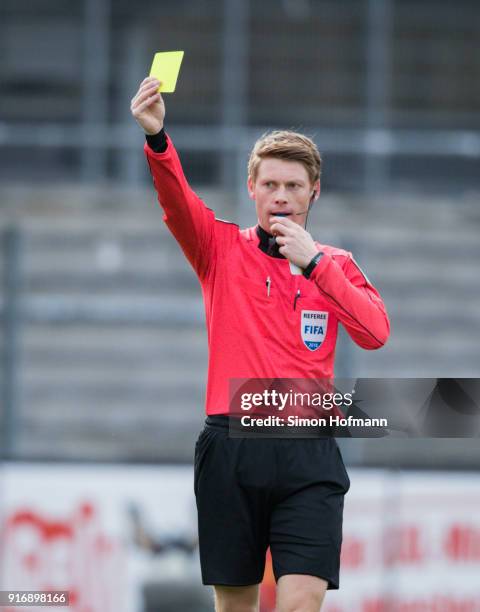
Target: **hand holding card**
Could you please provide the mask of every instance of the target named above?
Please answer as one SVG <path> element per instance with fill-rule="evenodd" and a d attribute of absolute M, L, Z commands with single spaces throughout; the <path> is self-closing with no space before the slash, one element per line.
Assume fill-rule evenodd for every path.
<path fill-rule="evenodd" d="M 143 80 L 136 94 L 131 102 L 131 113 L 144 132 L 149 135 L 158 134 L 162 129 L 165 116 L 165 106 L 161 92 L 169 93 L 174 92 L 184 52 L 179 50 L 171 52 L 160 52 L 155 54 L 149 76 Z"/>

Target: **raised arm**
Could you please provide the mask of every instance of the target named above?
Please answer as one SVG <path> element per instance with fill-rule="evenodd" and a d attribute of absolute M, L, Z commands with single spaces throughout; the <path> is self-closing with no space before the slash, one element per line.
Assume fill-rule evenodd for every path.
<path fill-rule="evenodd" d="M 215 217 L 213 212 L 205 206 L 201 200 L 190 187 L 186 179 L 177 153 L 170 139 L 164 131 L 165 105 L 161 94 L 157 91 L 160 84 L 158 80 L 148 77 L 142 81 L 138 90 L 131 102 L 131 113 L 148 138 L 144 148 L 152 175 L 159 202 L 165 213 L 163 219 L 178 242 L 195 271 L 201 279 L 206 275 L 215 256 L 214 229 Z"/>

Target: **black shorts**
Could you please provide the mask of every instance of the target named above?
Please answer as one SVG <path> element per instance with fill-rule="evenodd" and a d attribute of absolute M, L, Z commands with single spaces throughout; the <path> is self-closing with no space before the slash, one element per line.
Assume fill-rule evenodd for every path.
<path fill-rule="evenodd" d="M 351 485 L 335 438 L 241 438 L 229 437 L 227 416 L 208 417 L 196 443 L 194 485 L 197 505 L 201 570 L 203 584 L 238 586 L 258 584 L 263 580 L 266 550 L 270 546 L 275 580 L 286 574 L 304 574 L 317 576 L 327 580 L 329 589 L 338 589 L 344 496 Z"/>

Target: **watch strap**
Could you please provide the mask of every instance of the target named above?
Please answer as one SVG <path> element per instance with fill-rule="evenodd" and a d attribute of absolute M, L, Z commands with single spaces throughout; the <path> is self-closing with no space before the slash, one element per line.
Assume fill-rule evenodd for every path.
<path fill-rule="evenodd" d="M 307 266 L 303 271 L 303 276 L 308 279 L 309 279 L 314 269 L 322 257 L 323 256 L 323 252 L 318 252 L 311 260 Z"/>

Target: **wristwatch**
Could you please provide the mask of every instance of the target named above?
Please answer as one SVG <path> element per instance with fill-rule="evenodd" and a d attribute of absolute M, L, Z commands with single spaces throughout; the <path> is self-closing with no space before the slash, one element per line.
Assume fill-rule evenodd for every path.
<path fill-rule="evenodd" d="M 311 274 L 323 255 L 323 252 L 318 252 L 311 260 L 307 266 L 303 271 L 303 276 L 308 279 L 309 279 Z"/>

